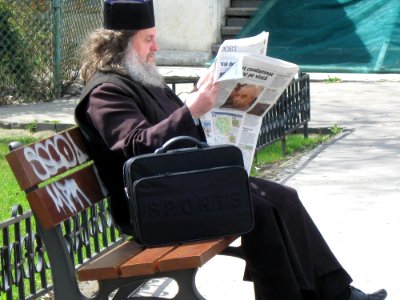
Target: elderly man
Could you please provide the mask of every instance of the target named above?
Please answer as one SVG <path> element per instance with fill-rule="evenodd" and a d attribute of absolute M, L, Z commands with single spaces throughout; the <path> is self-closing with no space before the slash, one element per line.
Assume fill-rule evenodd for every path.
<path fill-rule="evenodd" d="M 76 120 L 85 136 L 101 176 L 110 192 L 111 213 L 116 224 L 123 233 L 132 234 L 127 202 L 123 190 L 122 166 L 127 159 L 136 155 L 152 152 L 173 136 L 188 135 L 204 141 L 205 136 L 200 124 L 194 120 L 211 109 L 219 89 L 209 78 L 198 85 L 198 89 L 183 103 L 165 84 L 155 65 L 155 53 L 159 50 L 155 25 L 152 0 L 106 0 L 104 6 L 104 29 L 96 30 L 89 38 L 83 48 L 83 62 L 81 74 L 85 87 L 75 113 Z M 386 290 L 380 290 L 372 294 L 366 294 L 350 286 L 352 280 L 336 259 L 300 201 L 295 190 L 272 182 L 257 178 L 250 178 L 255 219 L 255 225 L 252 231 L 242 236 L 242 244 L 246 259 L 245 279 L 253 281 L 256 299 L 282 300 L 313 299 L 368 299 L 380 300 L 386 298 Z"/>

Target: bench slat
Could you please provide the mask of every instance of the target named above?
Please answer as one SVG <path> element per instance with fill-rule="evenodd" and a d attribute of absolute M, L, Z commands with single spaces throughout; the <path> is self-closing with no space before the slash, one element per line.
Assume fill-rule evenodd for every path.
<path fill-rule="evenodd" d="M 168 271 L 191 268 L 195 268 L 200 267 L 206 263 L 210 259 L 214 256 L 218 254 L 232 243 L 232 242 L 239 237 L 233 236 L 235 237 L 227 237 L 219 239 L 192 243 L 184 244 L 179 247 L 175 249 L 159 260 L 159 271 Z"/>
<path fill-rule="evenodd" d="M 81 268 L 77 271 L 78 278 L 80 281 L 112 279 L 119 278 L 121 274 L 120 270 L 120 266 L 125 262 L 134 256 L 143 251 L 143 246 L 133 241 L 125 241 L 120 245 L 102 255 L 98 258 L 86 265 Z"/>
<path fill-rule="evenodd" d="M 174 249 L 177 246 L 163 246 L 165 247 L 148 248 L 126 262 L 121 266 L 121 277 L 127 277 L 141 275 L 147 275 L 156 273 L 158 270 L 158 260 L 165 255 Z"/>
<path fill-rule="evenodd" d="M 97 202 L 103 199 L 107 196 L 107 192 L 100 184 L 94 165 L 89 165 L 67 176 L 35 190 L 26 195 L 33 211 L 44 228 L 49 229 Z"/>
<path fill-rule="evenodd" d="M 78 127 L 76 127 L 24 147 L 12 151 L 5 156 L 22 190 L 26 190 L 39 184 L 40 183 L 66 171 L 74 168 L 90 160 L 85 145 L 84 140 L 80 132 Z"/>
<path fill-rule="evenodd" d="M 127 277 L 153 274 L 160 271 L 172 271 L 184 269 L 201 267 L 203 265 L 214 256 L 218 254 L 233 242 L 238 237 L 227 237 L 222 239 L 202 241 L 184 244 L 177 246 L 175 245 L 144 249 L 143 246 L 133 241 L 126 241 L 111 252 L 103 255 L 87 265 L 78 270 L 78 277 L 79 281 L 112 279 L 120 277 Z"/>

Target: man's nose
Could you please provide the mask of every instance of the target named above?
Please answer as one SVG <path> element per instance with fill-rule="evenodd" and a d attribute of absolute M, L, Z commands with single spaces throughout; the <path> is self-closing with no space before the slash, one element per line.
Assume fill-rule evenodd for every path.
<path fill-rule="evenodd" d="M 157 41 L 154 41 L 152 45 L 152 46 L 151 50 L 155 52 L 160 50 L 160 49 L 159 45 Z"/>

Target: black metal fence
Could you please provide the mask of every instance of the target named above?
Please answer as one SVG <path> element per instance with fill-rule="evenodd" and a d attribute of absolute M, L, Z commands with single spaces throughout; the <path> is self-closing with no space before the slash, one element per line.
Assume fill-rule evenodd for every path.
<path fill-rule="evenodd" d="M 102 0 L 76 0 L 72 1 L 58 0 L 0 0 L 0 105 L 19 102 L 51 101 L 55 98 L 59 98 L 70 85 L 75 82 L 79 69 L 78 54 L 79 46 L 90 31 L 101 26 L 102 6 Z"/>
<path fill-rule="evenodd" d="M 275 104 L 266 114 L 264 117 L 259 136 L 257 147 L 259 149 L 268 145 L 278 140 L 282 140 L 283 151 L 285 151 L 285 144 L 286 136 L 297 129 L 303 126 L 303 133 L 306 138 L 308 135 L 308 122 L 310 119 L 311 111 L 310 94 L 310 81 L 309 74 L 300 72 L 298 77 L 294 79 Z"/>
<path fill-rule="evenodd" d="M 12 218 L 0 224 L 2 234 L 0 238 L 2 242 L 0 254 L 1 264 L 1 272 L 0 293 L 1 299 L 36 299 L 47 295 L 46 300 L 52 297 L 48 295 L 52 290 L 51 272 L 43 242 L 40 237 L 31 211 L 23 213 L 21 206 L 16 205 L 12 210 Z M 76 266 L 82 265 L 100 253 L 107 247 L 120 242 L 124 239 L 113 226 L 106 201 L 103 201 L 62 224 L 63 232 L 72 258 Z"/>
<path fill-rule="evenodd" d="M 52 291 L 51 275 L 44 246 L 36 228 L 35 221 L 30 211 L 24 214 L 20 206 L 15 206 L 13 210 L 11 219 L 0 224 L 0 229 L 2 233 L 0 237 L 0 299 L 37 299 Z M 63 223 L 63 232 L 67 242 L 75 265 L 80 265 L 94 257 L 106 247 L 119 242 L 123 239 L 112 225 L 107 203 L 103 201 L 87 211 Z M 305 136 L 307 136 L 307 123 L 310 119 L 310 80 L 308 74 L 302 73 L 288 87 L 277 102 L 264 117 L 257 147 L 259 149 L 279 139 L 284 140 L 287 134 L 303 126 Z M 194 84 L 198 78 L 187 79 L 167 78 L 167 83 L 176 91 L 178 84 Z"/>
<path fill-rule="evenodd" d="M 21 206 L 15 206 L 12 210 L 12 218 L 0 224 L 0 228 L 2 232 L 1 238 L 3 243 L 0 254 L 1 260 L 1 287 L 2 299 L 30 299 L 29 295 L 35 295 L 39 296 L 51 290 L 51 286 L 48 286 L 48 277 L 45 270 L 49 268 L 45 256 L 45 250 L 35 227 L 31 211 L 23 213 Z"/>

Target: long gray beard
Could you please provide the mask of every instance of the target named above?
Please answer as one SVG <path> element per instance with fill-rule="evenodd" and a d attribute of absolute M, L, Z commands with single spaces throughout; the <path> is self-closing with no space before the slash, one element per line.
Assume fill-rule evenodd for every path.
<path fill-rule="evenodd" d="M 165 87 L 165 83 L 163 77 L 158 71 L 156 65 L 151 64 L 147 63 L 137 56 L 134 50 L 130 50 L 125 57 L 123 64 L 131 78 L 141 83 L 146 86 L 153 87 Z"/>

